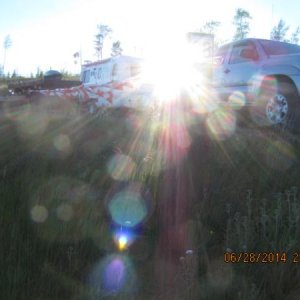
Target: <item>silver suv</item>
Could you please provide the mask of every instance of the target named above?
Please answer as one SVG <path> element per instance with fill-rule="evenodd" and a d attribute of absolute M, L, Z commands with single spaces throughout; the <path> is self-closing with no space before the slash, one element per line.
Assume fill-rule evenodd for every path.
<path fill-rule="evenodd" d="M 282 42 L 260 39 L 245 39 L 239 41 L 227 44 L 219 48 L 216 54 L 212 82 L 214 88 L 222 99 L 231 105 L 235 105 L 236 101 L 230 101 L 230 97 L 244 97 L 246 106 L 251 116 L 257 123 L 265 125 L 275 125 L 282 124 L 294 128 L 297 124 L 297 118 L 295 118 L 300 105 L 300 46 Z"/>

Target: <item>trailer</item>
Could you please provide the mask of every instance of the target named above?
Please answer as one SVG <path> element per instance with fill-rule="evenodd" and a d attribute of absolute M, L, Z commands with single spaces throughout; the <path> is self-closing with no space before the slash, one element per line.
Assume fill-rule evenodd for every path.
<path fill-rule="evenodd" d="M 119 107 L 123 107 L 139 109 L 151 105 L 151 96 L 154 88 L 149 84 L 142 82 L 140 75 L 141 71 L 142 59 L 129 56 L 119 56 L 83 65 L 81 73 L 81 85 L 68 88 L 56 89 L 35 90 L 30 94 L 50 97 L 54 97 L 76 101 L 81 105 L 87 108 L 90 113 L 96 113 L 100 108 Z"/>
<path fill-rule="evenodd" d="M 82 84 L 75 86 L 63 88 L 33 90 L 32 92 L 41 96 L 55 97 L 60 98 L 73 100 L 86 107 L 89 112 L 93 113 L 102 108 L 117 107 L 126 107 L 135 109 L 154 108 L 157 104 L 155 101 L 154 88 L 154 84 L 142 78 L 143 66 L 144 60 L 140 58 L 123 55 L 118 56 L 82 65 L 80 80 Z M 213 49 L 214 45 L 213 40 L 213 35 L 197 33 L 189 33 L 187 36 L 187 41 L 191 46 L 190 48 L 197 53 L 201 51 L 202 55 L 193 55 L 195 58 L 195 69 L 198 69 L 207 75 L 208 73 L 203 64 L 211 66 Z M 157 71 L 159 75 L 160 70 L 158 66 Z M 203 53 L 207 56 L 203 59 Z"/>

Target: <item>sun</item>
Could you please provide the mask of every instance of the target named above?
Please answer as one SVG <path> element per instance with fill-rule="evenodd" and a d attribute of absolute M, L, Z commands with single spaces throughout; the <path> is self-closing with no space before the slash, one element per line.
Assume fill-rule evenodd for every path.
<path fill-rule="evenodd" d="M 155 48 L 146 56 L 142 68 L 142 81 L 153 84 L 154 90 L 154 94 L 160 102 L 168 102 L 173 100 L 178 97 L 181 93 L 183 91 L 194 89 L 204 84 L 205 78 L 207 78 L 206 69 L 210 62 L 211 62 L 206 50 L 207 46 L 203 46 L 203 42 L 199 43 L 200 39 L 204 39 L 204 35 L 198 37 L 198 43 L 192 42 L 188 40 L 188 35 L 182 35 L 172 39 L 171 37 L 163 38 L 157 43 L 160 47 Z"/>

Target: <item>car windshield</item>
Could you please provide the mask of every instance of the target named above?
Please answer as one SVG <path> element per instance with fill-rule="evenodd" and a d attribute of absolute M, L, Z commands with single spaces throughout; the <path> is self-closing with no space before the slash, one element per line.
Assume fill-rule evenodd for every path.
<path fill-rule="evenodd" d="M 300 46 L 298 45 L 287 43 L 274 41 L 264 40 L 260 40 L 260 42 L 264 49 L 267 55 L 282 55 L 295 54 L 299 54 L 300 52 Z"/>

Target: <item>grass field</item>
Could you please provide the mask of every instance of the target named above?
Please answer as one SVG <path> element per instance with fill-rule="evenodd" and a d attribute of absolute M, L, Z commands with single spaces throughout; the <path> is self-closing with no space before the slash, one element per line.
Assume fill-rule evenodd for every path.
<path fill-rule="evenodd" d="M 212 135 L 200 134 L 196 125 L 188 133 L 183 132 L 174 154 L 173 132 L 169 133 L 159 124 L 154 124 L 152 117 L 143 115 L 124 117 L 124 115 L 107 113 L 101 116 L 81 115 L 75 107 L 66 114 L 27 105 L 21 108 L 10 108 L 4 111 L 0 120 L 0 132 L 1 270 L 0 291 L 1 299 L 223 299 L 298 299 L 300 295 L 299 253 L 300 213 L 299 185 L 300 143 L 298 136 L 282 131 L 237 128 L 227 139 L 214 139 Z M 149 197 L 148 216 L 143 222 L 137 240 L 122 254 L 118 254 L 112 238 L 112 221 L 107 206 L 108 197 L 122 185 L 132 182 L 146 188 Z M 119 283 L 106 293 L 96 286 L 104 279 L 98 274 L 94 276 L 93 270 L 110 255 L 119 255 L 125 262 L 126 284 Z M 270 258 L 268 263 L 224 263 L 225 251 L 232 253 L 286 253 L 286 262 Z"/>

